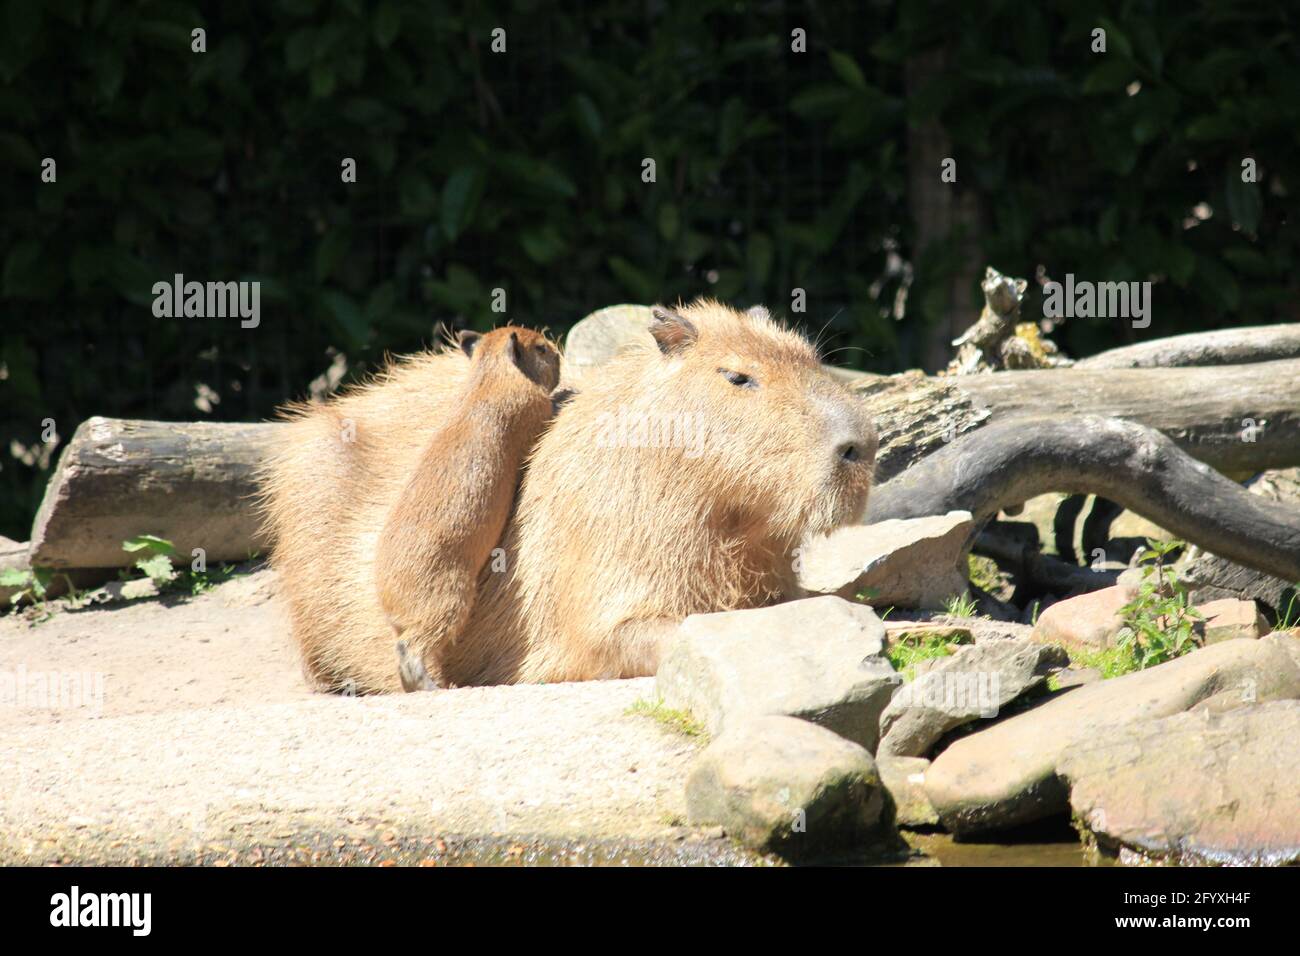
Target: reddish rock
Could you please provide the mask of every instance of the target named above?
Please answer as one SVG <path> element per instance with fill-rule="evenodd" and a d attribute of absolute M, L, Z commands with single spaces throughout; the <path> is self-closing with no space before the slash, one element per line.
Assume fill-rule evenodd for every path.
<path fill-rule="evenodd" d="M 1131 600 L 1130 592 L 1124 587 L 1118 585 L 1066 599 L 1052 605 L 1040 614 L 1032 635 L 1033 640 L 1043 643 L 1055 643 L 1084 648 L 1101 649 L 1111 645 L 1123 624 L 1120 609 Z"/>
<path fill-rule="evenodd" d="M 1204 621 L 1198 628 L 1203 630 L 1205 645 L 1240 638 L 1257 639 L 1266 635 L 1271 629 L 1266 619 L 1253 600 L 1239 600 L 1230 598 L 1207 602 L 1196 608 L 1204 617 Z"/>

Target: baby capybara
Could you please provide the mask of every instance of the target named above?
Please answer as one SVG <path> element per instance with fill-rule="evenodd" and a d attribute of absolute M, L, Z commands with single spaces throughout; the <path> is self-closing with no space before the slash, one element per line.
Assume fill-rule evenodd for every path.
<path fill-rule="evenodd" d="M 552 412 L 550 394 L 559 382 L 559 353 L 540 333 L 510 325 L 485 334 L 464 332 L 457 341 L 472 363 L 458 404 L 424 449 L 414 471 L 388 515 L 376 547 L 375 582 L 385 616 L 407 651 L 423 660 L 427 679 L 435 685 L 441 680 L 440 652 L 460 636 L 474 603 L 479 577 L 501 538 L 513 504 L 523 463 Z"/>

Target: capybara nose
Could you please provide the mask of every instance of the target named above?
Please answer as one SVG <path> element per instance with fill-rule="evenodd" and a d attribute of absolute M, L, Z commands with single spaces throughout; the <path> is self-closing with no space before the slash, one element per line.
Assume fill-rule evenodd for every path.
<path fill-rule="evenodd" d="M 841 443 L 836 450 L 838 457 L 843 461 L 851 463 L 859 461 L 862 456 L 859 443 L 850 441 Z"/>

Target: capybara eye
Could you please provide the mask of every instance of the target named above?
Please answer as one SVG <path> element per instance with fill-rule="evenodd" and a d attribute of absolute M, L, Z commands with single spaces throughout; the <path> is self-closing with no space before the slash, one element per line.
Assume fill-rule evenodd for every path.
<path fill-rule="evenodd" d="M 758 384 L 752 377 L 746 374 L 733 371 L 727 369 L 719 368 L 718 372 L 724 376 L 730 383 L 738 387 L 749 388 L 755 388 Z"/>

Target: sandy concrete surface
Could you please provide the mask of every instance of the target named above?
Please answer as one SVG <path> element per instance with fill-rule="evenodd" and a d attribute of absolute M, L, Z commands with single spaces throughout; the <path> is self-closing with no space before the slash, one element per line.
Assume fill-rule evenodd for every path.
<path fill-rule="evenodd" d="M 0 679 L 11 681 L 0 708 L 0 863 L 197 862 L 225 864 L 292 862 L 757 862 L 714 834 L 683 827 L 685 774 L 700 744 L 629 708 L 653 695 L 653 680 L 475 688 L 386 697 L 349 698 L 309 692 L 301 676 L 270 571 L 258 569 L 194 598 L 165 597 L 57 613 L 36 626 L 12 616 L 0 620 Z M 80 695 L 59 701 L 42 700 L 40 688 L 74 684 L 84 674 Z"/>

